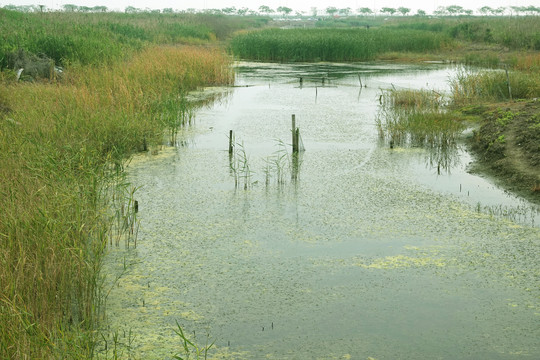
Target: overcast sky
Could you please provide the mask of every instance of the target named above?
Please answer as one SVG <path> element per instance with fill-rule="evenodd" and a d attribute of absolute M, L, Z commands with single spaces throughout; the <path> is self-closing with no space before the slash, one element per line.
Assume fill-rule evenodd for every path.
<path fill-rule="evenodd" d="M 430 13 L 440 6 L 459 5 L 466 9 L 475 10 L 483 6 L 498 7 L 538 5 L 536 0 L 429 0 L 425 1 L 419 0 L 402 1 L 398 0 L 155 0 L 151 1 L 145 0 L 0 0 L 0 7 L 8 4 L 19 5 L 43 4 L 50 8 L 61 8 L 63 4 L 72 4 L 91 7 L 99 5 L 107 6 L 110 10 L 123 10 L 127 5 L 142 9 L 147 8 L 156 9 L 171 8 L 179 10 L 184 10 L 189 8 L 202 9 L 221 9 L 227 7 L 234 7 L 239 8 L 246 7 L 253 10 L 258 10 L 259 6 L 266 5 L 275 10 L 278 6 L 285 6 L 297 11 L 309 11 L 312 6 L 322 10 L 330 6 L 341 8 L 349 7 L 354 10 L 364 6 L 373 9 L 379 9 L 383 7 L 390 7 L 394 8 L 405 7 L 412 9 L 413 14 L 418 8 Z"/>

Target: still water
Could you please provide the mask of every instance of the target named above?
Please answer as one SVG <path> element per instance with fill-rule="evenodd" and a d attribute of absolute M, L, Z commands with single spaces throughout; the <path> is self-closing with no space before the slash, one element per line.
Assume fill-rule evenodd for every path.
<path fill-rule="evenodd" d="M 102 341 L 98 357 L 112 357 L 114 344 L 121 359 L 171 359 L 182 352 L 182 341 L 174 331 L 178 323 L 199 346 L 214 342 L 207 358 L 224 359 L 533 359 L 540 358 L 540 281 L 538 207 L 504 193 L 486 179 L 466 173 L 471 158 L 459 144 L 447 157 L 442 171 L 432 153 L 424 149 L 412 147 L 390 147 L 378 137 L 375 121 L 382 89 L 397 88 L 431 89 L 441 93 L 448 92 L 448 80 L 457 69 L 442 65 L 338 64 L 300 65 L 238 63 L 236 88 L 211 90 L 193 96 L 221 93 L 220 100 L 197 113 L 195 124 L 180 134 L 175 147 L 166 147 L 160 154 L 135 157 L 128 169 L 130 182 L 137 187 L 140 226 L 136 248 L 110 247 L 104 266 L 109 294 L 107 298 L 106 341 Z M 291 155 L 291 118 L 294 113 L 305 151 L 296 158 Z M 229 130 L 234 130 L 236 150 L 232 157 L 228 153 Z"/>

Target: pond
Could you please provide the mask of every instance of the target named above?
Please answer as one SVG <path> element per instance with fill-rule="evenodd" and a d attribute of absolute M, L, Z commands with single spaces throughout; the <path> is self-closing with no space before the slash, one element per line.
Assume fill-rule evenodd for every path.
<path fill-rule="evenodd" d="M 98 349 L 98 358 L 113 357 L 114 347 L 119 358 L 168 359 L 183 354 L 177 324 L 200 346 L 214 342 L 207 358 L 234 359 L 524 359 L 540 357 L 539 208 L 504 192 L 487 179 L 466 173 L 471 159 L 461 144 L 445 155 L 443 170 L 437 157 L 424 148 L 401 146 L 391 148 L 379 138 L 375 124 L 381 90 L 393 88 L 431 89 L 441 93 L 448 92 L 448 80 L 458 69 L 442 64 L 410 65 L 374 64 L 280 64 L 238 63 L 236 88 L 212 89 L 204 93 L 221 93 L 220 101 L 197 112 L 195 123 L 178 135 L 176 146 L 166 147 L 157 155 L 136 156 L 128 168 L 130 182 L 137 187 L 139 229 L 136 247 L 111 246 L 106 257 L 103 272 L 107 275 L 106 334 Z M 294 113 L 304 151 L 296 157 L 291 154 L 291 118 Z M 229 131 L 234 130 L 235 151 L 229 155 Z"/>

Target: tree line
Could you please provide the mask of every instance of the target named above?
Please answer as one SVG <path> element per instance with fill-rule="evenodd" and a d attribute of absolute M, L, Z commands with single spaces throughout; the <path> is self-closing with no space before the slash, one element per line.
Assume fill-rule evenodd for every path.
<path fill-rule="evenodd" d="M 128 13 L 202 13 L 232 15 L 237 15 L 241 16 L 252 15 L 276 16 L 280 15 L 285 18 L 291 16 L 302 17 L 309 16 L 313 17 L 324 16 L 337 17 L 360 16 L 373 16 L 377 15 L 388 16 L 429 16 L 425 10 L 418 9 L 415 14 L 411 14 L 411 9 L 406 7 L 400 7 L 396 8 L 388 7 L 383 7 L 379 9 L 374 9 L 367 7 L 362 7 L 355 10 L 349 7 L 345 8 L 339 8 L 331 6 L 324 9 L 319 9 L 313 6 L 309 12 L 305 11 L 296 11 L 291 8 L 285 6 L 281 6 L 274 9 L 266 5 L 261 5 L 257 10 L 253 10 L 246 7 L 239 8 L 233 7 L 227 7 L 220 9 L 205 9 L 201 10 L 192 8 L 184 10 L 179 10 L 171 8 L 155 9 L 146 8 L 142 9 L 131 6 L 126 7 L 123 12 Z M 540 7 L 530 5 L 528 6 L 513 6 L 493 8 L 489 6 L 484 6 L 480 8 L 476 9 L 476 13 L 485 16 L 524 15 L 540 15 Z M 430 15 L 437 16 L 470 16 L 476 14 L 474 10 L 466 9 L 461 6 L 455 5 L 440 6 Z M 65 12 L 77 12 L 92 13 L 107 12 L 112 11 L 106 6 L 80 6 L 72 4 L 64 4 L 61 9 Z M 54 11 L 43 5 L 5 5 L 3 9 L 24 12 L 35 12 Z"/>

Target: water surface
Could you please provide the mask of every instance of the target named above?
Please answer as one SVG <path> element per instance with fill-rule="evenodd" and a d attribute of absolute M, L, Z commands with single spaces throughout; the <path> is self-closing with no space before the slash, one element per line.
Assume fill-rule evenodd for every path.
<path fill-rule="evenodd" d="M 200 344 L 216 341 L 209 358 L 248 359 L 532 359 L 540 357 L 539 260 L 538 208 L 498 189 L 488 180 L 465 172 L 471 158 L 460 145 L 453 151 L 452 167 L 439 172 L 426 149 L 410 147 L 390 148 L 378 138 L 375 120 L 382 88 L 426 88 L 444 92 L 455 68 L 438 65 L 332 64 L 302 65 L 239 63 L 236 88 L 219 103 L 198 112 L 195 125 L 179 135 L 179 146 L 167 148 L 157 156 L 145 155 L 135 159 L 127 171 L 137 190 L 140 226 L 136 248 L 110 248 L 105 267 L 111 291 L 107 301 L 108 355 L 115 333 L 122 358 L 169 359 L 181 352 L 181 341 L 174 331 L 177 322 Z M 232 128 L 237 143 L 243 145 L 250 171 L 236 188 L 228 150 L 228 133 Z M 289 145 L 292 113 L 296 119 L 306 151 L 299 156 L 295 180 L 290 177 L 295 162 Z"/>

